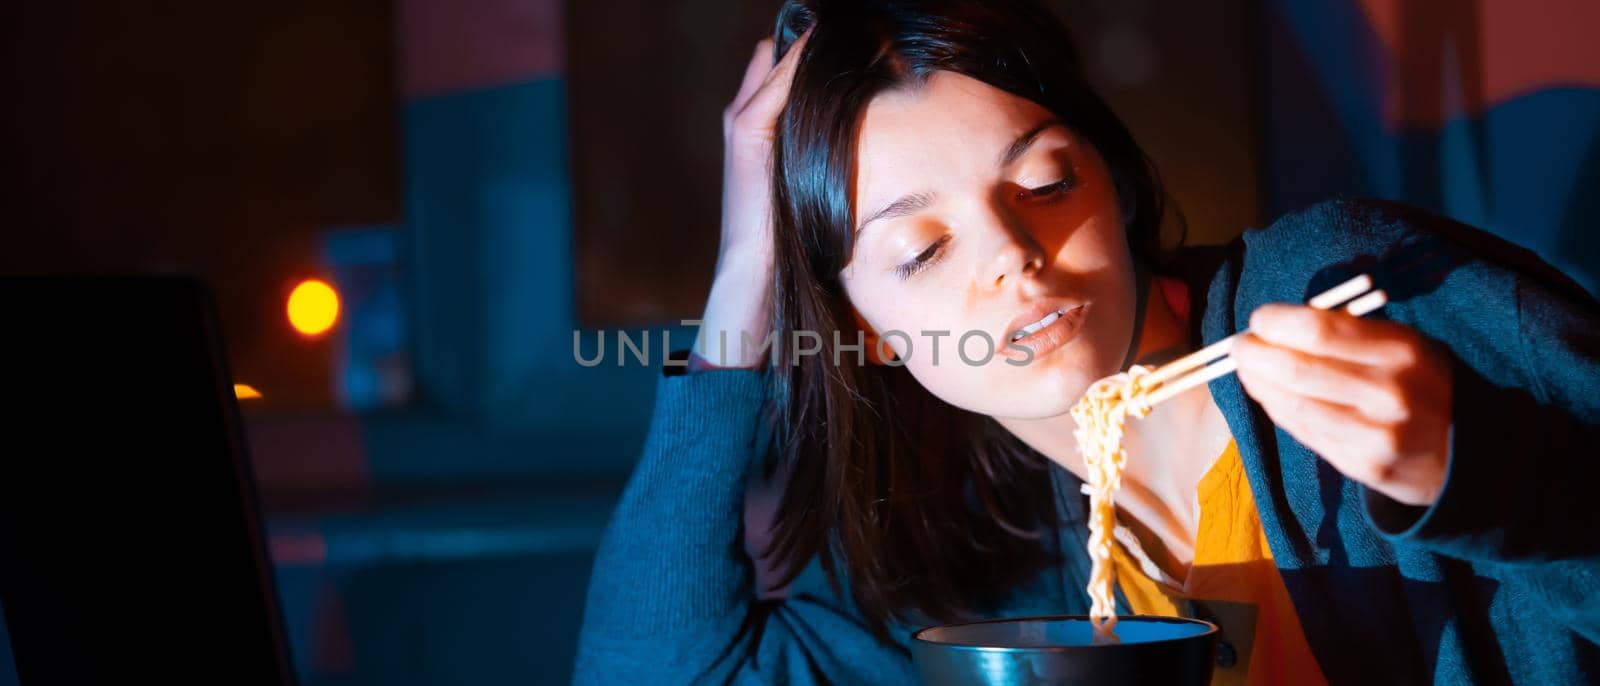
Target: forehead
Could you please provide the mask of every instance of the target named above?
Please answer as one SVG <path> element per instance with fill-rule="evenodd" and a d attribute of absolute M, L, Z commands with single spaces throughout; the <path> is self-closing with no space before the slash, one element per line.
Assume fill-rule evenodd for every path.
<path fill-rule="evenodd" d="M 1049 117 L 1049 112 L 1039 105 L 972 78 L 948 72 L 936 72 L 921 85 L 883 92 L 868 104 L 857 138 L 857 199 L 866 202 L 880 194 L 938 190 L 938 186 L 959 181 L 964 176 L 994 176 L 1000 155 L 1015 138 Z"/>

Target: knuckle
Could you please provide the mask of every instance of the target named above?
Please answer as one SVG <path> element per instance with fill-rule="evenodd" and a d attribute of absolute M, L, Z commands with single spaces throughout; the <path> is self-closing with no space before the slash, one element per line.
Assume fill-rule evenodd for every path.
<path fill-rule="evenodd" d="M 1403 394 L 1392 396 L 1390 412 L 1392 418 L 1395 422 L 1404 423 L 1412 421 L 1417 415 L 1413 400 Z"/>
<path fill-rule="evenodd" d="M 1315 344 L 1324 344 L 1335 337 L 1337 323 L 1336 318 L 1320 312 L 1307 312 L 1303 326 L 1309 341 Z"/>
<path fill-rule="evenodd" d="M 1379 413 L 1377 418 L 1397 422 L 1404 422 L 1409 420 L 1413 413 L 1414 408 L 1412 399 L 1407 396 L 1404 386 L 1397 380 L 1391 378 L 1377 381 L 1377 390 L 1374 401 L 1377 407 L 1373 408 Z"/>
<path fill-rule="evenodd" d="M 1396 471 L 1396 465 L 1392 460 L 1384 459 L 1370 461 L 1367 466 L 1367 474 L 1371 483 L 1384 484 L 1390 483 L 1394 480 Z"/>
<path fill-rule="evenodd" d="M 1417 366 L 1421 361 L 1423 355 L 1419 346 L 1415 341 L 1403 340 L 1394 345 L 1391 353 L 1391 357 L 1395 364 L 1403 368 L 1411 368 Z"/>
<path fill-rule="evenodd" d="M 744 107 L 732 113 L 730 120 L 731 130 L 736 134 L 742 134 L 751 129 L 754 124 L 752 113 L 750 107 Z"/>
<path fill-rule="evenodd" d="M 1400 432 L 1386 428 L 1377 432 L 1375 447 L 1382 460 L 1387 461 L 1400 452 L 1402 442 Z"/>

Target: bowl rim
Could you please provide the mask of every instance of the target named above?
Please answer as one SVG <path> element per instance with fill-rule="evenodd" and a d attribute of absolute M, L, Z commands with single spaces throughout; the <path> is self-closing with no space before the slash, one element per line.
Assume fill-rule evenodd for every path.
<path fill-rule="evenodd" d="M 1216 636 L 1219 632 L 1219 626 L 1203 619 L 1160 615 L 1119 615 L 1119 621 L 1132 619 L 1179 624 L 1198 624 L 1207 628 L 1200 634 L 1149 641 L 1097 645 L 1049 646 L 999 646 L 983 644 L 942 642 L 923 638 L 923 634 L 934 629 L 1029 621 L 1047 621 L 1068 620 L 1091 621 L 1089 615 L 1041 615 L 1033 616 L 999 618 L 931 626 L 920 629 L 911 634 L 911 640 L 915 644 L 968 651 L 1003 652 L 1043 652 L 1064 653 L 1085 650 L 1126 649 L 1184 641 Z"/>

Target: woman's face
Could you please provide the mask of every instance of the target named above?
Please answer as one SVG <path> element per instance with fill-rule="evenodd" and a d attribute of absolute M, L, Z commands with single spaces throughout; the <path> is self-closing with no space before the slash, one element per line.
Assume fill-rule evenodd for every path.
<path fill-rule="evenodd" d="M 1116 371 L 1128 350 L 1134 322 L 1135 295 L 1133 267 L 1113 183 L 1099 153 L 1039 105 L 966 76 L 939 71 L 918 88 L 885 92 L 870 102 L 860 127 L 855 195 L 857 239 L 849 263 L 839 272 L 849 300 L 871 331 L 879 334 L 923 386 L 946 402 L 971 411 L 1002 418 L 1033 419 L 1065 414 L 1091 382 Z M 1026 326 L 1028 335 L 1013 342 L 1013 335 Z"/>

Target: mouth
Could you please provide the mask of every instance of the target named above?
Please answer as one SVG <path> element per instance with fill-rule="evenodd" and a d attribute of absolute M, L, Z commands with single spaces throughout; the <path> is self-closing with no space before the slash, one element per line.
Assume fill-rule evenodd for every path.
<path fill-rule="evenodd" d="M 1011 341 L 1015 342 L 1031 335 L 1048 326 L 1056 321 L 1066 314 L 1068 308 L 1061 308 L 1051 312 L 1044 317 L 1027 325 L 1016 331 L 1012 334 Z"/>
<path fill-rule="evenodd" d="M 1087 303 L 1057 303 L 1039 305 L 1029 310 L 1008 325 L 1009 336 L 1002 352 L 1006 357 L 1023 362 L 1048 353 L 1074 340 L 1086 313 Z"/>

